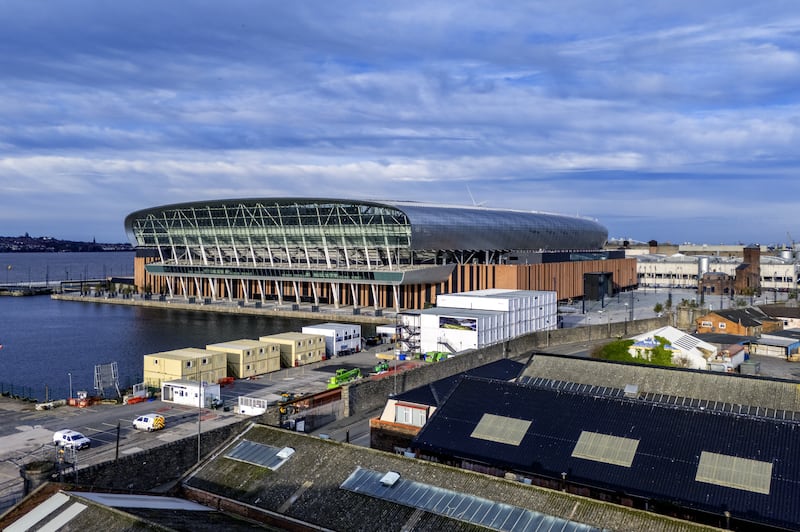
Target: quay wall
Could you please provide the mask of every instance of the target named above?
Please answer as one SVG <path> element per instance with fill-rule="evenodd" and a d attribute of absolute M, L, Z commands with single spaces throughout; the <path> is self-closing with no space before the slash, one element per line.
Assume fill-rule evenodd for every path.
<path fill-rule="evenodd" d="M 227 303 L 206 303 L 200 302 L 194 303 L 171 300 L 160 301 L 156 299 L 131 298 L 68 294 L 51 294 L 51 299 L 89 303 L 94 302 L 98 303 L 182 310 L 268 317 L 283 317 L 287 318 L 326 321 L 381 325 L 393 323 L 394 319 L 382 316 L 375 316 L 373 309 L 365 309 L 363 313 L 356 314 L 342 310 L 337 312 L 311 311 L 308 304 L 301 305 L 299 310 L 282 309 L 266 307 L 258 308 L 252 303 L 243 306 Z"/>

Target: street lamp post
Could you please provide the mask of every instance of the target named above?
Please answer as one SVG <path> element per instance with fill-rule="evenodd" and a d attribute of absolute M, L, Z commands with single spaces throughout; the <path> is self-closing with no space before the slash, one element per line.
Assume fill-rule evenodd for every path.
<path fill-rule="evenodd" d="M 624 334 L 627 335 L 628 329 L 628 302 L 624 303 L 625 310 L 625 314 L 624 321 L 625 322 L 624 329 Z"/>
<path fill-rule="evenodd" d="M 201 460 L 201 428 L 202 408 L 204 399 L 203 394 L 203 387 L 202 374 L 200 370 L 200 366 L 198 363 L 198 381 L 199 385 L 198 412 L 198 417 L 197 452 L 197 463 L 199 464 Z"/>
<path fill-rule="evenodd" d="M 69 382 L 69 399 L 71 399 L 73 394 L 72 391 L 73 391 L 72 384 L 72 377 L 71 372 L 68 372 Z"/>

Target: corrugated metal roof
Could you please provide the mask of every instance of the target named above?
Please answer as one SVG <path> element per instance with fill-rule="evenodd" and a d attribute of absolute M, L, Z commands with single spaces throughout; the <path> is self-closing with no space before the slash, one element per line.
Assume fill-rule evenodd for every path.
<path fill-rule="evenodd" d="M 800 445 L 800 423 L 734 413 L 701 410 L 697 399 L 681 406 L 561 391 L 464 377 L 418 435 L 411 446 L 419 450 L 482 463 L 524 474 L 560 478 L 562 472 L 569 472 L 567 480 L 648 499 L 671 501 L 681 506 L 719 514 L 725 511 L 769 524 L 790 527 L 800 523 L 800 465 L 796 455 Z M 705 451 L 773 464 L 769 495 L 695 481 L 701 454 Z M 576 458 L 571 455 L 583 430 L 638 440 L 639 444 L 630 468 Z M 524 416 L 534 421 L 518 447 L 468 437 L 484 413 L 505 416 Z"/>

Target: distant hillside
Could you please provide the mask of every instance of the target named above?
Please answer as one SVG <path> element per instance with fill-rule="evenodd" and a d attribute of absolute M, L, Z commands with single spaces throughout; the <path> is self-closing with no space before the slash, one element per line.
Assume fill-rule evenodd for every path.
<path fill-rule="evenodd" d="M 114 251 L 132 251 L 133 247 L 129 244 L 125 243 L 110 243 L 84 242 L 61 240 L 50 237 L 31 237 L 27 233 L 23 236 L 10 237 L 4 236 L 0 236 L 0 253 L 19 252 L 91 252 Z"/>

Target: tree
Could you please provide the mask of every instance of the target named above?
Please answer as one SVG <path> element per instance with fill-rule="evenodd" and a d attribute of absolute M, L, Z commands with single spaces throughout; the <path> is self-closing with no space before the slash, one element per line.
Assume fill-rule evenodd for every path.
<path fill-rule="evenodd" d="M 672 351 L 665 348 L 669 344 L 668 340 L 662 337 L 656 336 L 653 338 L 660 344 L 651 350 L 651 354 L 650 363 L 653 365 L 669 367 L 673 366 L 672 359 Z"/>
<path fill-rule="evenodd" d="M 655 313 L 659 315 L 663 312 L 664 308 L 662 304 L 660 303 L 656 303 L 653 309 Z"/>
<path fill-rule="evenodd" d="M 674 365 L 672 361 L 672 352 L 664 347 L 669 344 L 667 340 L 661 337 L 654 337 L 660 344 L 651 350 L 650 359 L 636 357 L 630 354 L 628 350 L 635 342 L 629 339 L 617 340 L 596 348 L 591 353 L 591 358 L 621 362 L 670 367 Z"/>

